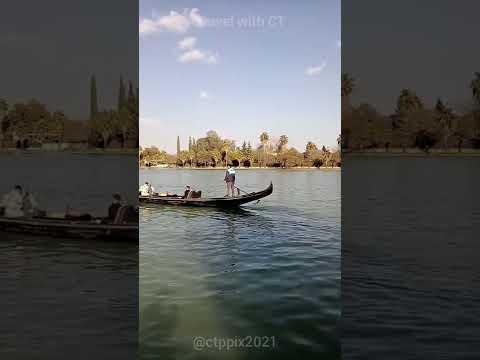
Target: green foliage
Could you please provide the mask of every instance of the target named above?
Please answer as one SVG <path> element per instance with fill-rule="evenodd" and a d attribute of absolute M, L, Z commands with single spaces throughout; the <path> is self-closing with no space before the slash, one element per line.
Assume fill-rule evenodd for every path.
<path fill-rule="evenodd" d="M 348 97 L 353 92 L 355 85 L 355 79 L 350 76 L 349 74 L 345 73 L 344 72 L 341 76 L 341 96 L 344 97 Z"/>
<path fill-rule="evenodd" d="M 112 137 L 115 133 L 117 131 L 119 122 L 118 121 L 119 117 L 117 112 L 112 110 L 110 111 L 105 111 L 97 112 L 93 119 L 91 124 L 93 128 L 97 133 L 101 135 L 102 139 L 102 143 L 103 149 L 107 147 Z"/>
<path fill-rule="evenodd" d="M 426 152 L 428 152 L 431 147 L 433 147 L 437 141 L 435 134 L 426 130 L 421 130 L 416 134 L 415 141 L 415 146 L 422 150 Z"/>
<path fill-rule="evenodd" d="M 33 100 L 26 103 L 17 103 L 10 107 L 6 106 L 6 101 L 3 106 L 0 100 L 0 105 L 3 111 L 3 115 L 1 119 L 2 125 L 2 132 L 10 137 L 12 141 L 19 141 L 22 143 L 28 142 L 30 144 L 40 144 L 44 142 L 61 141 L 63 134 L 64 125 L 67 119 L 63 112 L 58 111 L 51 113 L 45 105 Z"/>
<path fill-rule="evenodd" d="M 97 91 L 95 75 L 92 75 L 91 79 L 90 90 L 90 118 L 92 121 L 98 111 L 98 104 Z"/>
<path fill-rule="evenodd" d="M 244 141 L 241 146 L 236 146 L 234 141 L 227 139 L 223 139 L 213 130 L 207 132 L 206 136 L 198 139 L 189 137 L 189 143 L 188 150 L 182 150 L 177 147 L 177 156 L 165 156 L 160 160 L 153 161 L 150 157 L 156 154 L 151 149 L 140 151 L 140 155 L 141 163 L 159 163 L 180 166 L 209 167 L 214 167 L 222 165 L 235 164 L 242 165 L 248 167 L 255 165 L 261 165 L 271 167 L 288 167 L 311 166 L 314 158 L 322 159 L 322 164 L 325 164 L 332 159 L 335 154 L 339 155 L 336 159 L 340 159 L 339 152 L 332 153 L 323 147 L 324 151 L 318 151 L 317 146 L 311 142 L 307 144 L 305 153 L 300 152 L 294 148 L 287 148 L 288 138 L 285 134 L 280 137 L 276 147 L 269 144 L 269 136 L 264 133 L 259 137 L 265 141 L 259 146 L 257 150 L 253 149 L 251 143 Z M 177 136 L 177 145 L 180 139 Z"/>

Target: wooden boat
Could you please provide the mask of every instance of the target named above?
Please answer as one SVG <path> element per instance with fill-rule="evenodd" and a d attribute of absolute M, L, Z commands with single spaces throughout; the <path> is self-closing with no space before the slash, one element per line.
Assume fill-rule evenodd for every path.
<path fill-rule="evenodd" d="M 82 220 L 77 220 L 58 218 L 50 218 L 46 217 L 40 218 L 12 218 L 0 217 L 0 233 L 12 233 L 61 238 L 93 239 L 119 241 L 138 241 L 138 223 L 117 224 L 109 223 L 102 219 Z M 2 238 L 6 238 L 3 234 Z"/>
<path fill-rule="evenodd" d="M 139 201 L 140 203 L 169 205 L 184 206 L 211 207 L 226 208 L 231 208 L 238 207 L 244 204 L 259 200 L 273 193 L 273 185 L 271 182 L 270 185 L 265 189 L 261 191 L 233 197 L 199 198 L 186 198 L 177 195 L 171 196 L 139 196 Z"/>

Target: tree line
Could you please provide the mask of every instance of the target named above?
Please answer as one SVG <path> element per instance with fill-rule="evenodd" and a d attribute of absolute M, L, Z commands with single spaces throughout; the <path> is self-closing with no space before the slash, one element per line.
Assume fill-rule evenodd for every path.
<path fill-rule="evenodd" d="M 364 103 L 353 107 L 350 102 L 350 97 L 356 88 L 355 79 L 348 74 L 342 74 L 341 85 L 342 107 L 342 121 L 341 146 L 343 151 L 357 151 L 367 149 L 381 148 L 387 151 L 392 148 L 400 148 L 404 151 L 409 148 L 418 148 L 427 152 L 432 148 L 448 149 L 455 148 L 459 153 L 464 148 L 480 149 L 480 72 L 475 72 L 474 77 L 468 85 L 472 96 L 465 108 L 455 110 L 442 99 L 438 98 L 433 108 L 428 108 L 420 97 L 412 89 L 402 89 L 397 99 L 396 107 L 393 113 L 388 115 L 381 114 L 370 104 Z"/>
<path fill-rule="evenodd" d="M 92 74 L 90 92 L 90 119 L 89 124 L 90 130 L 89 143 L 95 147 L 109 148 L 113 140 L 118 140 L 121 144 L 122 148 L 130 147 L 131 148 L 137 148 L 139 131 L 138 127 L 139 109 L 139 95 L 138 86 L 134 92 L 132 81 L 128 81 L 128 91 L 122 76 L 120 78 L 118 93 L 117 108 L 108 110 L 99 110 L 98 105 L 96 82 L 95 76 Z"/>
<path fill-rule="evenodd" d="M 67 117 L 63 111 L 50 111 L 47 106 L 34 99 L 28 101 L 9 104 L 6 100 L 0 98 L 0 146 L 13 146 L 21 148 L 25 148 L 46 143 L 60 143 L 64 141 L 66 125 L 71 119 Z M 115 109 L 99 109 L 95 76 L 92 74 L 90 88 L 90 114 L 89 121 L 82 121 L 87 129 L 83 141 L 91 147 L 109 148 L 115 139 L 124 148 L 138 148 L 138 106 L 139 102 L 138 87 L 135 92 L 131 80 L 127 87 L 122 77 L 120 77 L 117 105 Z"/>
<path fill-rule="evenodd" d="M 62 111 L 56 111 L 52 112 L 44 105 L 35 100 L 31 100 L 23 103 L 8 104 L 6 100 L 0 98 L 0 119 L 1 125 L 0 130 L 0 138 L 1 142 L 8 141 L 14 146 L 19 147 L 27 147 L 32 144 L 39 143 L 61 141 L 63 134 L 65 122 L 68 119 Z"/>
<path fill-rule="evenodd" d="M 324 145 L 320 148 L 312 142 L 307 143 L 302 153 L 293 147 L 288 147 L 288 135 L 281 135 L 275 142 L 266 131 L 259 135 L 259 143 L 254 149 L 250 142 L 244 141 L 241 146 L 237 146 L 233 140 L 221 138 L 214 130 L 207 132 L 206 136 L 198 139 L 190 137 L 188 141 L 188 147 L 182 151 L 179 137 L 177 137 L 177 151 L 175 155 L 159 150 L 156 146 L 140 148 L 139 161 L 141 166 L 153 166 L 163 164 L 181 167 L 209 167 L 226 166 L 230 163 L 237 163 L 242 166 L 273 167 L 327 167 L 341 166 L 340 151 L 327 149 Z"/>

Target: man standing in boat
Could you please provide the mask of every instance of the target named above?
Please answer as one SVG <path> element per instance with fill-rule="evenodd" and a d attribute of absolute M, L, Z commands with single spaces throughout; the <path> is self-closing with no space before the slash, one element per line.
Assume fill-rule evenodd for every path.
<path fill-rule="evenodd" d="M 234 197 L 235 195 L 235 177 L 236 173 L 235 169 L 235 165 L 231 164 L 230 163 L 226 171 L 224 181 L 226 182 L 227 190 L 227 194 L 224 196 L 229 198 L 230 194 L 230 190 L 231 192 L 231 196 Z"/>

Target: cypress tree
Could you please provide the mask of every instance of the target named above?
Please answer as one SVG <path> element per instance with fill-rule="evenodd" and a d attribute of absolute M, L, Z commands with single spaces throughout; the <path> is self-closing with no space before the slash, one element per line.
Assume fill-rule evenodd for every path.
<path fill-rule="evenodd" d="M 191 151 L 192 149 L 192 139 L 189 135 L 189 139 L 188 150 Z"/>
<path fill-rule="evenodd" d="M 124 106 L 126 101 L 125 96 L 125 88 L 123 78 L 124 77 L 120 76 L 120 80 L 118 98 L 118 111 L 120 111 L 123 106 Z"/>
<path fill-rule="evenodd" d="M 180 150 L 181 152 L 180 145 L 180 140 L 178 135 L 177 137 L 177 159 L 180 155 Z"/>
<path fill-rule="evenodd" d="M 132 83 L 133 82 L 129 81 L 128 99 L 128 102 L 131 107 L 131 108 L 135 108 L 135 105 L 136 101 L 134 92 Z"/>
<path fill-rule="evenodd" d="M 94 116 L 98 113 L 98 105 L 97 92 L 95 74 L 91 76 L 90 97 L 90 120 L 93 120 Z"/>

